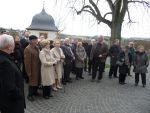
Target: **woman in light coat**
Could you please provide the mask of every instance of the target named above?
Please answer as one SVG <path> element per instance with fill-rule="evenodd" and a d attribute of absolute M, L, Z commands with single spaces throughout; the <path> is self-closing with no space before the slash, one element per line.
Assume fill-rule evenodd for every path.
<path fill-rule="evenodd" d="M 78 78 L 84 79 L 84 77 L 82 76 L 84 65 L 85 67 L 84 62 L 85 57 L 86 59 L 86 53 L 84 47 L 82 46 L 82 42 L 78 42 L 77 44 L 76 53 L 75 51 L 76 58 L 75 62 L 76 70 L 76 80 L 78 80 Z"/>
<path fill-rule="evenodd" d="M 134 70 L 133 70 L 135 73 L 135 86 L 137 86 L 139 81 L 139 76 L 141 73 L 141 76 L 143 87 L 147 86 L 146 85 L 146 73 L 148 73 L 147 66 L 148 68 L 149 62 L 148 57 L 144 49 L 144 46 L 140 45 L 138 47 L 137 53 L 136 51 L 133 64 L 134 66 Z"/>
<path fill-rule="evenodd" d="M 42 50 L 41 50 L 39 55 L 41 62 L 41 81 L 43 88 L 43 97 L 46 99 L 50 99 L 48 98 L 52 96 L 51 93 L 51 84 L 52 86 L 55 82 L 54 71 L 54 67 L 52 66 L 56 64 L 56 61 L 53 57 L 50 51 L 49 44 L 51 43 L 47 40 L 45 39 L 43 40 L 42 40 L 40 44 L 42 45 Z"/>
<path fill-rule="evenodd" d="M 57 62 L 58 63 L 54 66 L 55 70 L 54 68 L 55 72 L 55 83 L 53 88 L 56 92 L 58 90 L 56 89 L 61 89 L 62 88 L 61 85 L 61 81 L 60 83 L 62 76 L 62 66 L 63 68 L 62 64 L 63 66 L 63 62 L 65 58 L 65 56 L 61 48 L 60 47 L 60 41 L 58 40 L 57 39 L 54 43 L 54 48 L 52 49 L 51 50 L 53 56 Z"/>

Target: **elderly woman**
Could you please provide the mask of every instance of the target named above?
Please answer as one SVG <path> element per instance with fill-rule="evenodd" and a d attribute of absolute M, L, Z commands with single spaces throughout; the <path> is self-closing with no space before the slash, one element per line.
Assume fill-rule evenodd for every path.
<path fill-rule="evenodd" d="M 84 60 L 86 57 L 86 53 L 84 47 L 82 46 L 82 42 L 78 42 L 77 44 L 76 51 L 75 56 L 76 54 L 76 59 L 75 63 L 76 69 L 76 80 L 80 79 L 78 78 L 84 79 L 84 77 L 82 76 L 84 65 Z"/>
<path fill-rule="evenodd" d="M 62 66 L 65 56 L 61 48 L 60 47 L 60 42 L 61 41 L 58 40 L 54 41 L 54 47 L 51 51 L 53 56 L 57 62 L 57 64 L 55 66 L 55 83 L 53 89 L 54 87 L 54 91 L 55 90 L 63 88 L 61 86 L 62 70 L 62 67 L 64 66 Z"/>
<path fill-rule="evenodd" d="M 39 55 L 41 62 L 41 81 L 43 88 L 43 96 L 45 99 L 49 99 L 49 97 L 52 97 L 51 92 L 51 84 L 52 86 L 55 82 L 54 72 L 54 68 L 53 65 L 56 64 L 56 61 L 53 57 L 50 51 L 49 45 L 50 47 L 50 42 L 48 40 L 44 39 L 45 40 L 42 40 L 40 44 L 42 45 L 42 50 L 41 50 Z"/>
<path fill-rule="evenodd" d="M 5 34 L 0 36 L 0 112 L 3 113 L 24 113 L 25 102 L 24 99 L 24 82 L 22 74 L 20 70 L 15 64 L 15 63 L 11 61 L 10 54 L 13 52 L 14 48 L 14 40 L 12 36 Z"/>
<path fill-rule="evenodd" d="M 133 62 L 134 68 L 134 70 L 133 70 L 135 73 L 135 86 L 137 86 L 139 81 L 139 76 L 141 73 L 142 83 L 144 88 L 146 85 L 146 73 L 148 72 L 147 68 L 149 64 L 148 56 L 147 55 L 144 49 L 144 46 L 140 45 L 139 45 L 137 49 L 137 51 L 134 58 L 134 64 Z"/>
<path fill-rule="evenodd" d="M 122 52 L 120 52 L 120 55 L 119 53 L 118 58 L 116 63 L 119 67 L 119 84 L 123 85 L 127 83 L 125 83 L 126 76 L 128 72 L 130 66 L 130 62 L 132 55 L 131 57 L 131 53 L 129 53 L 128 48 L 128 46 L 124 46 L 126 47 L 122 47 Z"/>

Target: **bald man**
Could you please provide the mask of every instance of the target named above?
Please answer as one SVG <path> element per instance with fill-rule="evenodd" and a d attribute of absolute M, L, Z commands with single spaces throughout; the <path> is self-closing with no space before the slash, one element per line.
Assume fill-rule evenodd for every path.
<path fill-rule="evenodd" d="M 102 79 L 105 66 L 105 64 L 108 52 L 108 45 L 104 43 L 104 38 L 103 36 L 99 36 L 97 39 L 97 43 L 94 44 L 91 51 L 90 58 L 92 61 L 92 80 L 90 81 L 94 82 L 96 78 L 97 73 L 97 69 L 99 72 L 97 79 L 97 82 L 100 82 L 101 78 Z"/>

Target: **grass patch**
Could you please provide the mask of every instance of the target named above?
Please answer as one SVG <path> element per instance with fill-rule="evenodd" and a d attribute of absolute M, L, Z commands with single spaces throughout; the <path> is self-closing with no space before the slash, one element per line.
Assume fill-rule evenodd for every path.
<path fill-rule="evenodd" d="M 105 68 L 110 68 L 110 65 L 109 64 L 105 64 Z"/>
<path fill-rule="evenodd" d="M 148 59 L 150 60 L 150 55 L 148 55 Z"/>

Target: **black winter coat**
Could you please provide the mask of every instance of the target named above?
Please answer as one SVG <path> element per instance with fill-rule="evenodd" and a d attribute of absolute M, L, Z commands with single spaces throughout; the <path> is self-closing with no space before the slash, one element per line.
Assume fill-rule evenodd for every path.
<path fill-rule="evenodd" d="M 123 52 L 121 52 L 118 57 L 118 61 L 122 62 L 123 63 L 120 67 L 119 65 L 119 73 L 125 74 L 128 73 L 129 68 L 130 64 L 126 65 L 128 64 L 125 64 L 125 53 Z M 132 58 L 131 54 L 129 53 L 128 52 L 129 64 L 130 62 L 130 61 Z"/>
<path fill-rule="evenodd" d="M 20 70 L 19 69 L 11 60 L 9 55 L 6 53 L 2 51 L 0 51 L 0 111 L 4 112 L 5 113 L 24 113 L 25 104 L 24 93 L 24 84 L 23 77 Z"/>
<path fill-rule="evenodd" d="M 116 66 L 116 63 L 118 56 L 122 50 L 120 46 L 118 45 L 112 45 L 109 50 L 110 62 L 111 66 Z"/>
<path fill-rule="evenodd" d="M 23 53 L 23 49 L 20 43 L 16 43 L 15 46 L 14 51 L 11 55 L 12 58 L 17 66 L 20 68 L 22 63 L 23 63 L 23 57 L 24 57 Z"/>

